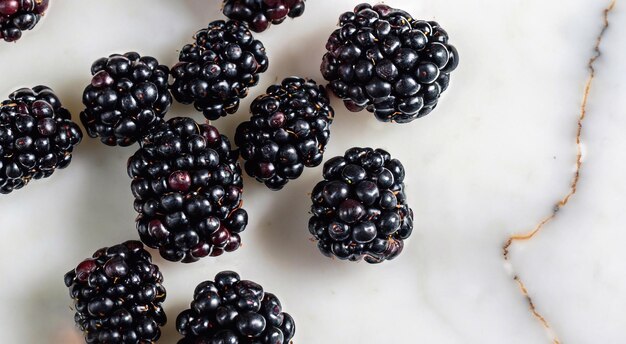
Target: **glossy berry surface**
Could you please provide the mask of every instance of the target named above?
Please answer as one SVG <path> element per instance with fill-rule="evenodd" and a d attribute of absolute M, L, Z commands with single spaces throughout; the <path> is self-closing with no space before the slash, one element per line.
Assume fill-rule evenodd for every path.
<path fill-rule="evenodd" d="M 177 344 L 201 344 L 205 343 L 216 344 L 242 344 L 246 343 L 265 344 L 289 344 L 295 333 L 295 324 L 293 318 L 287 313 L 283 312 L 279 299 L 273 294 L 264 292 L 263 287 L 253 281 L 241 280 L 237 273 L 230 271 L 223 271 L 216 275 L 214 281 L 204 281 L 195 288 L 193 300 L 189 308 L 178 315 L 176 328 L 184 337 Z"/>
<path fill-rule="evenodd" d="M 313 190 L 311 197 L 313 202 L 311 209 L 313 215 L 309 222 L 309 231 L 318 242 L 318 247 L 324 255 L 355 261 L 363 259 L 369 263 L 378 263 L 396 258 L 404 248 L 404 240 L 410 236 L 413 229 L 413 212 L 406 203 L 405 187 L 403 182 L 405 175 L 404 166 L 396 159 L 392 159 L 389 153 L 381 149 L 361 148 L 351 148 L 341 157 L 334 157 L 325 163 L 323 169 L 324 180 L 318 183 Z"/>
<path fill-rule="evenodd" d="M 92 257 L 83 261 L 65 275 L 65 284 L 69 289 L 70 297 L 74 300 L 75 322 L 84 334 L 86 343 L 113 343 L 136 344 L 155 343 L 159 338 L 161 333 L 160 329 L 167 321 L 162 305 L 166 297 L 166 291 L 162 284 L 163 277 L 157 266 L 153 264 L 151 256 L 139 241 L 130 241 L 96 251 Z"/>
<path fill-rule="evenodd" d="M 259 74 L 265 72 L 268 67 L 268 60 L 264 45 L 259 41 L 255 39 L 245 23 L 234 21 L 223 21 L 219 20 L 210 23 L 207 28 L 197 32 L 195 36 L 195 43 L 186 45 L 182 49 L 179 56 L 179 62 L 172 69 L 171 73 L 174 79 L 171 88 L 172 94 L 177 101 L 186 104 L 193 103 L 196 109 L 202 112 L 207 119 L 214 120 L 237 111 L 240 99 L 246 97 L 250 87 L 255 86 L 259 80 Z"/>
<path fill-rule="evenodd" d="M 141 240 L 150 247 L 157 248 L 165 259 L 172 261 L 192 262 L 207 256 L 216 256 L 236 250 L 240 245 L 241 239 L 239 235 L 246 227 L 248 220 L 247 212 L 241 207 L 243 188 L 240 166 L 237 161 L 238 154 L 231 149 L 229 140 L 209 124 L 199 124 L 189 118 L 173 118 L 168 121 L 156 132 L 143 139 L 142 146 L 128 161 L 128 173 L 132 180 L 131 188 L 135 198 L 135 210 L 140 214 L 137 218 L 137 227 Z"/>
<path fill-rule="evenodd" d="M 21 38 L 23 31 L 30 30 L 34 28 L 44 14 L 48 7 L 49 0 L 0 0 L 0 39 L 9 42 L 17 41 Z"/>
<path fill-rule="evenodd" d="M 172 102 L 172 98 L 168 89 L 169 69 L 152 57 L 139 55 L 133 51 L 122 55 L 118 54 L 111 55 L 107 58 L 101 58 L 94 62 L 91 67 L 92 80 L 83 93 L 83 102 L 85 109 L 80 115 L 81 120 L 86 129 L 89 136 L 94 138 L 99 137 L 102 142 L 110 146 L 128 146 L 138 141 L 161 123 Z"/>
<path fill-rule="evenodd" d="M 224 15 L 230 19 L 242 21 L 246 22 L 253 31 L 258 32 L 263 32 L 272 24 L 281 24 L 287 17 L 294 18 L 301 16 L 305 9 L 305 0 L 224 0 L 223 11 Z"/>
<path fill-rule="evenodd" d="M 0 103 L 0 193 L 7 194 L 26 185 L 31 180 L 49 177 L 57 168 L 61 169 L 66 167 L 70 164 L 74 147 L 79 144 L 82 138 L 82 133 L 78 125 L 72 121 L 70 112 L 63 107 L 59 99 L 50 88 L 43 86 L 37 86 L 31 89 L 23 88 L 11 93 L 8 99 Z"/>
<path fill-rule="evenodd" d="M 329 81 L 329 88 L 339 97 L 343 99 L 346 106 L 350 111 L 359 111 L 366 109 L 371 112 L 381 121 L 387 122 L 406 123 L 426 115 L 436 107 L 441 94 L 447 89 L 451 73 L 459 63 L 458 51 L 448 43 L 448 34 L 437 22 L 417 20 L 404 11 L 391 8 L 386 5 L 378 5 L 360 4 L 351 12 L 347 12 L 341 15 L 338 28 L 331 35 L 326 46 L 328 52 L 324 55 L 321 70 L 325 79 Z"/>
<path fill-rule="evenodd" d="M 245 162 L 245 172 L 264 184 L 270 189 L 279 190 L 291 179 L 299 178 L 305 167 L 318 166 L 322 161 L 325 148 L 330 136 L 330 127 L 334 114 L 324 88 L 316 84 L 313 80 L 292 77 L 283 80 L 281 84 L 269 86 L 266 93 L 255 99 L 251 106 L 252 117 L 238 126 L 235 137 L 235 141 Z"/>

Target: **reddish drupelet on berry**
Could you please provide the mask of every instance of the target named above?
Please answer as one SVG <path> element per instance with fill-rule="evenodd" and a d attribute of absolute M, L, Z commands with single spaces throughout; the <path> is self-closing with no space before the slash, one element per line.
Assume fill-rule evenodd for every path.
<path fill-rule="evenodd" d="M 141 141 L 142 147 L 128 160 L 128 174 L 133 180 L 131 186 L 135 199 L 135 210 L 140 214 L 137 218 L 137 227 L 141 240 L 148 246 L 159 249 L 161 256 L 171 261 L 192 262 L 207 256 L 216 256 L 238 249 L 241 241 L 239 234 L 245 229 L 248 219 L 247 213 L 242 207 L 243 184 L 236 151 L 232 151 L 227 136 L 220 135 L 216 128 L 207 124 L 199 124 L 189 118 L 173 118 L 160 127 L 157 132 L 147 136 Z"/>
<path fill-rule="evenodd" d="M 13 42 L 20 39 L 23 31 L 30 30 L 34 28 L 44 14 L 48 7 L 49 0 L 0 0 L 0 38 L 8 42 Z"/>
<path fill-rule="evenodd" d="M 224 0 L 223 13 L 230 19 L 243 21 L 249 24 L 252 31 L 259 32 L 263 32 L 272 24 L 281 24 L 287 17 L 294 18 L 301 16 L 305 9 L 305 0 Z"/>

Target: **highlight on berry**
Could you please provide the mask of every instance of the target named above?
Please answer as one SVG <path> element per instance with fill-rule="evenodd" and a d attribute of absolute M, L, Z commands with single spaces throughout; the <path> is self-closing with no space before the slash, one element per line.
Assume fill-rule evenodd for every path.
<path fill-rule="evenodd" d="M 222 10 L 225 16 L 231 19 L 245 22 L 249 25 L 250 29 L 256 32 L 263 32 L 272 24 L 276 25 L 281 23 L 287 18 L 295 18 L 300 16 L 304 13 L 305 7 L 305 0 L 224 0 L 223 6 Z"/>
<path fill-rule="evenodd" d="M 319 250 L 328 257 L 336 257 L 343 260 L 357 261 L 363 259 L 369 263 L 378 263 L 396 258 L 404 249 L 404 240 L 408 239 L 413 229 L 413 210 L 407 205 L 404 181 L 405 171 L 401 162 L 382 149 L 362 148 L 351 148 L 342 156 L 334 157 L 325 163 L 323 169 L 324 180 L 318 183 L 314 188 L 311 195 L 312 203 L 311 210 L 312 216 L 309 221 L 309 230 L 317 242 Z"/>
<path fill-rule="evenodd" d="M 208 124 L 199 124 L 190 118 L 177 117 L 169 120 L 154 133 L 147 136 L 142 140 L 141 146 L 128 161 L 128 174 L 132 178 L 131 189 L 135 198 L 134 207 L 139 214 L 135 222 L 140 238 L 147 246 L 158 249 L 162 257 L 171 261 L 193 262 L 208 255 L 213 257 L 238 249 L 241 243 L 240 234 L 248 224 L 248 214 L 242 207 L 243 184 L 237 151 L 231 149 L 230 141 L 214 127 Z"/>
<path fill-rule="evenodd" d="M 437 106 L 440 96 L 449 87 L 450 73 L 458 67 L 459 59 L 458 51 L 449 43 L 448 34 L 437 22 L 418 20 L 403 10 L 395 9 L 383 4 L 374 6 L 367 4 L 360 4 L 353 11 L 342 14 L 339 20 L 339 28 L 332 33 L 326 44 L 327 52 L 322 59 L 321 70 L 324 77 L 329 83 L 329 89 L 336 95 L 343 100 L 348 110 L 356 112 L 364 109 L 373 113 L 378 120 L 385 122 L 407 123 L 428 114 Z"/>
<path fill-rule="evenodd" d="M 18 40 L 22 37 L 23 31 L 32 30 L 45 14 L 49 4 L 49 0 L 0 0 L 0 39 L 9 42 L 14 42 Z"/>
<path fill-rule="evenodd" d="M 83 261 L 65 275 L 64 280 L 74 304 L 76 326 L 84 333 L 86 343 L 155 343 L 161 336 L 161 328 L 167 321 L 162 305 L 166 298 L 166 291 L 162 284 L 163 277 L 157 265 L 152 264 L 152 258 L 139 241 L 128 241 L 121 244 L 99 249 L 91 257 Z"/>
<path fill-rule="evenodd" d="M 160 125 L 172 102 L 172 97 L 168 89 L 169 67 L 160 64 L 155 58 L 148 56 L 141 56 L 135 52 L 129 52 L 124 54 L 113 54 L 106 58 L 101 58 L 95 61 L 91 67 L 92 78 L 90 84 L 84 89 L 83 96 L 84 111 L 80 114 L 80 118 L 90 137 L 99 138 L 105 144 L 111 146 L 127 146 L 132 145 Z"/>
<path fill-rule="evenodd" d="M 238 126 L 235 137 L 235 141 L 245 162 L 244 166 L 246 173 L 273 190 L 281 190 L 289 180 L 296 179 L 301 175 L 305 167 L 314 167 L 321 164 L 326 146 L 330 138 L 330 127 L 333 121 L 334 113 L 324 87 L 317 85 L 313 80 L 296 77 L 290 77 L 283 80 L 281 84 L 272 85 L 267 89 L 266 93 L 257 97 L 251 105 L 251 118 Z"/>
<path fill-rule="evenodd" d="M 240 99 L 247 97 L 250 87 L 257 85 L 261 74 L 268 69 L 268 59 L 264 45 L 260 41 L 255 40 L 246 23 L 231 20 L 227 21 L 219 20 L 210 23 L 208 27 L 197 32 L 194 37 L 195 42 L 184 46 L 181 50 L 179 56 L 179 61 L 171 70 L 173 81 L 170 87 L 172 94 L 177 101 L 184 104 L 191 104 L 209 120 L 215 120 L 238 111 Z"/>
<path fill-rule="evenodd" d="M 295 321 L 288 313 L 283 312 L 281 303 L 275 295 L 264 291 L 262 286 L 252 281 L 242 280 L 238 274 L 232 271 L 224 271 L 217 274 L 213 281 L 206 281 L 201 283 L 196 287 L 190 307 L 179 314 L 176 321 L 176 327 L 179 333 L 184 336 L 177 344 L 223 343 L 290 344 L 295 332 Z"/>
<path fill-rule="evenodd" d="M 46 178 L 52 175 L 56 169 L 63 169 L 71 163 L 73 149 L 82 141 L 82 132 L 79 126 L 72 121 L 70 112 L 62 106 L 61 102 L 52 90 L 44 85 L 35 87 L 19 89 L 9 95 L 8 99 L 0 102 L 0 194 L 7 194 L 28 184 L 31 180 Z"/>

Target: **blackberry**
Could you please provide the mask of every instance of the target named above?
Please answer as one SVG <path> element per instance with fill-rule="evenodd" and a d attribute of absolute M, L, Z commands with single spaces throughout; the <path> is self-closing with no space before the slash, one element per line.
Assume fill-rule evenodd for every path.
<path fill-rule="evenodd" d="M 413 228 L 413 212 L 406 203 L 406 196 L 403 182 L 405 175 L 404 166 L 396 159 L 392 159 L 389 153 L 381 149 L 361 148 L 351 148 L 341 157 L 334 157 L 325 163 L 323 169 L 324 180 L 318 183 L 313 190 L 311 197 L 313 202 L 311 209 L 313 215 L 309 222 L 309 230 L 318 242 L 318 247 L 324 255 L 357 261 L 363 258 L 369 263 L 379 263 L 385 260 L 391 260 L 401 253 L 404 246 L 404 240 L 410 236 Z"/>
<path fill-rule="evenodd" d="M 448 43 L 448 34 L 437 22 L 417 20 L 404 11 L 391 8 L 385 5 L 360 4 L 352 12 L 347 12 L 341 15 L 338 29 L 333 32 L 326 45 L 328 52 L 324 55 L 321 70 L 324 78 L 330 82 L 329 88 L 339 97 L 343 99 L 345 104 L 350 111 L 359 111 L 366 109 L 374 114 L 379 121 L 405 123 L 426 115 L 434 109 L 442 92 L 447 89 L 451 72 L 457 67 L 459 60 L 458 51 Z"/>
<path fill-rule="evenodd" d="M 254 32 L 263 32 L 272 24 L 280 24 L 288 17 L 295 18 L 301 16 L 305 9 L 305 0 L 224 0 L 223 12 L 225 16 L 231 19 L 243 21 L 247 23 Z"/>
<path fill-rule="evenodd" d="M 224 271 L 217 274 L 214 281 L 205 281 L 198 285 L 194 292 L 194 298 L 188 309 L 180 313 L 177 318 L 176 328 L 184 337 L 177 344 L 228 343 L 289 344 L 295 332 L 295 324 L 293 318 L 287 313 L 282 312 L 281 304 L 278 298 L 270 293 L 264 292 L 263 287 L 253 281 L 241 280 L 237 273 L 230 271 Z"/>
<path fill-rule="evenodd" d="M 0 38 L 8 42 L 16 41 L 20 39 L 23 31 L 30 30 L 34 28 L 44 14 L 47 9 L 49 4 L 49 0 L 0 0 Z"/>
<path fill-rule="evenodd" d="M 273 190 L 279 190 L 291 179 L 299 178 L 305 167 L 318 166 L 322 161 L 325 148 L 330 136 L 330 127 L 334 114 L 324 88 L 311 80 L 294 77 L 283 79 L 282 84 L 269 86 L 266 93 L 255 99 L 251 106 L 252 118 L 238 126 L 234 142 L 239 146 L 242 157 L 246 160 L 245 169 L 247 173 Z"/>
<path fill-rule="evenodd" d="M 131 188 L 135 198 L 135 210 L 140 214 L 137 218 L 137 227 L 141 240 L 150 247 L 157 248 L 165 259 L 172 261 L 192 262 L 206 256 L 218 256 L 225 252 L 235 251 L 240 245 L 240 234 L 245 228 L 248 221 L 247 212 L 241 208 L 243 188 L 240 168 L 237 162 L 237 152 L 232 150 L 227 136 L 220 135 L 217 129 L 207 124 L 200 125 L 190 118 L 172 118 L 156 133 L 143 138 L 142 147 L 128 160 L 128 174 L 133 179 Z"/>
<path fill-rule="evenodd" d="M 188 104 L 193 103 L 196 109 L 202 112 L 207 119 L 213 120 L 236 112 L 239 106 L 239 99 L 247 96 L 250 87 L 255 86 L 259 80 L 259 74 L 265 72 L 268 67 L 268 60 L 264 45 L 259 41 L 254 39 L 246 24 L 236 21 L 225 21 L 220 20 L 209 23 L 208 28 L 198 31 L 194 37 L 196 43 L 185 45 L 182 49 L 179 56 L 179 63 L 173 67 L 171 73 L 174 79 L 171 89 L 174 98 L 181 103 Z"/>
<path fill-rule="evenodd" d="M 74 147 L 79 144 L 82 138 L 82 133 L 78 125 L 71 120 L 71 115 L 51 89 L 45 86 L 37 86 L 31 89 L 25 88 L 17 90 L 9 95 L 9 99 L 0 103 L 0 193 L 7 194 L 26 185 L 30 180 L 49 177 L 58 168 L 62 169 L 70 164 Z"/>
<path fill-rule="evenodd" d="M 104 144 L 111 146 L 129 146 L 136 142 L 161 123 L 172 102 L 172 98 L 168 88 L 169 68 L 160 64 L 155 58 L 147 56 L 141 56 L 133 51 L 122 55 L 116 54 L 96 60 L 91 67 L 92 80 L 83 93 L 83 103 L 86 108 L 80 115 L 81 120 L 86 129 L 89 136 L 94 138 L 99 137 Z"/>
<path fill-rule="evenodd" d="M 85 260 L 64 276 L 65 284 L 69 289 L 70 296 L 75 302 L 75 323 L 84 332 L 86 343 L 155 343 L 160 337 L 160 327 L 166 323 L 166 316 L 161 305 L 166 297 L 166 291 L 162 284 L 163 277 L 157 265 L 152 264 L 150 255 L 139 241 L 128 241 L 122 244 L 100 249 L 94 253 L 92 258 Z"/>

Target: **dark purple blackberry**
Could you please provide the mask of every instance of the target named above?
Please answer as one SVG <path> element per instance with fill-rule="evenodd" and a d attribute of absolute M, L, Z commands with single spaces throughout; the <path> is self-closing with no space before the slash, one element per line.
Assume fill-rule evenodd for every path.
<path fill-rule="evenodd" d="M 386 5 L 376 5 L 362 4 L 357 6 L 353 12 L 347 12 L 340 16 L 339 28 L 332 33 L 326 45 L 328 51 L 323 58 L 321 69 L 324 78 L 330 82 L 329 88 L 339 97 L 343 99 L 345 104 L 350 111 L 359 111 L 366 109 L 374 114 L 380 121 L 389 122 L 406 123 L 426 115 L 434 109 L 442 92 L 448 87 L 451 72 L 458 66 L 459 58 L 456 49 L 448 43 L 448 34 L 437 22 L 417 20 L 402 10 L 393 9 Z"/>
<path fill-rule="evenodd" d="M 127 242 L 96 251 L 91 258 L 85 260 L 64 276 L 65 284 L 69 289 L 70 296 L 75 302 L 75 321 L 80 330 L 84 332 L 86 343 L 114 343 L 137 344 L 155 343 L 161 335 L 160 327 L 166 323 L 166 316 L 161 305 L 166 297 L 166 291 L 162 284 L 163 277 L 157 265 L 152 264 L 151 256 L 139 241 L 127 241 Z"/>
<path fill-rule="evenodd" d="M 225 21 L 219 20 L 210 23 L 207 29 L 202 29 L 195 34 L 195 43 L 186 45 L 182 48 L 179 58 L 180 62 L 173 67 L 171 73 L 174 79 L 171 89 L 174 98 L 181 103 L 188 104 L 193 103 L 196 109 L 202 112 L 207 119 L 213 120 L 236 112 L 239 106 L 239 99 L 246 97 L 250 87 L 255 86 L 259 80 L 259 74 L 265 72 L 268 67 L 268 59 L 263 44 L 254 38 L 246 24 L 238 21 Z"/>
<path fill-rule="evenodd" d="M 240 167 L 237 161 L 237 152 L 232 150 L 227 136 L 220 135 L 216 128 L 207 124 L 199 124 L 189 118 L 172 118 L 155 133 L 144 138 L 141 148 L 128 160 L 128 174 L 132 179 L 132 191 L 135 197 L 135 210 L 140 214 L 137 218 L 137 227 L 141 240 L 150 247 L 157 248 L 165 259 L 172 261 L 192 262 L 206 256 L 220 256 L 224 251 L 230 252 L 239 248 L 241 239 L 239 235 L 246 227 L 248 220 L 247 212 L 241 208 L 243 188 Z"/>
<path fill-rule="evenodd" d="M 82 133 L 78 125 L 71 120 L 71 115 L 51 89 L 45 86 L 37 86 L 31 89 L 23 88 L 18 90 L 9 95 L 9 99 L 0 103 L 0 193 L 7 194 L 26 185 L 30 180 L 49 177 L 57 168 L 61 169 L 66 167 L 70 164 L 74 147 L 79 144 L 82 138 Z"/>
<path fill-rule="evenodd" d="M 305 0 L 224 0 L 223 12 L 225 16 L 231 19 L 243 21 L 247 23 L 254 32 L 263 32 L 272 24 L 280 24 L 288 17 L 295 18 L 301 16 L 305 9 Z"/>
<path fill-rule="evenodd" d="M 91 71 L 93 77 L 90 84 L 85 89 L 83 95 L 83 104 L 87 107 L 80 115 L 81 120 L 86 129 L 89 136 L 94 138 L 99 137 L 104 144 L 111 146 L 128 146 L 136 142 L 161 123 L 172 102 L 172 98 L 168 89 L 168 83 L 169 71 L 168 67 L 159 64 L 155 58 L 147 56 L 141 56 L 133 51 L 123 55 L 117 54 L 111 55 L 107 58 L 100 58 L 92 64 Z"/>
<path fill-rule="evenodd" d="M 313 203 L 311 210 L 313 215 L 309 222 L 309 230 L 318 241 L 318 246 L 323 255 L 356 261 L 363 258 L 369 263 L 377 263 L 393 259 L 400 254 L 404 246 L 404 240 L 409 237 L 413 229 L 413 212 L 406 203 L 406 196 L 403 182 L 405 175 L 404 166 L 396 159 L 392 159 L 389 153 L 381 149 L 361 148 L 351 148 L 341 157 L 332 158 L 325 163 L 323 169 L 324 180 L 316 185 L 311 196 Z"/>
<path fill-rule="evenodd" d="M 237 273 L 230 271 L 224 271 L 217 274 L 214 281 L 205 281 L 198 285 L 194 292 L 194 299 L 190 305 L 190 309 L 181 312 L 177 318 L 177 329 L 184 337 L 177 344 L 234 344 L 238 343 L 273 344 L 289 344 L 295 332 L 295 324 L 293 318 L 287 313 L 282 312 L 281 302 L 274 294 L 264 292 L 263 287 L 252 281 L 242 280 Z"/>
<path fill-rule="evenodd" d="M 242 157 L 246 160 L 245 169 L 247 173 L 273 190 L 279 190 L 291 179 L 299 178 L 305 167 L 318 166 L 322 161 L 325 148 L 330 136 L 330 128 L 334 113 L 324 88 L 311 80 L 294 77 L 283 79 L 282 84 L 273 85 L 268 88 L 266 93 L 256 98 L 251 105 L 252 118 L 240 124 L 236 131 L 235 142 L 239 147 Z"/>
<path fill-rule="evenodd" d="M 23 31 L 30 30 L 34 28 L 44 14 L 48 7 L 49 0 L 0 0 L 0 38 L 8 42 L 16 41 L 21 38 Z"/>

